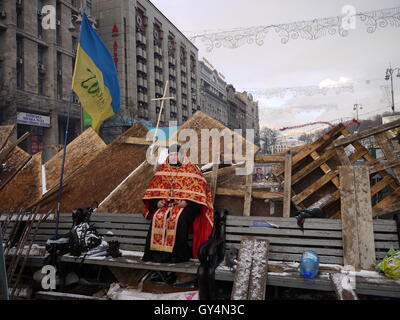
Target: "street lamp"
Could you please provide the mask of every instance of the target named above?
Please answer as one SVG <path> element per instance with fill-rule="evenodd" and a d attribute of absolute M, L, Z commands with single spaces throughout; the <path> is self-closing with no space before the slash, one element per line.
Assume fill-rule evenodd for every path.
<path fill-rule="evenodd" d="M 397 77 L 399 77 L 400 79 L 400 67 L 392 68 L 391 67 L 387 69 L 386 72 L 385 80 L 388 81 L 390 80 L 391 82 L 391 86 L 392 104 L 392 108 L 393 114 L 395 111 L 394 92 L 393 85 L 393 75 L 397 70 Z"/>

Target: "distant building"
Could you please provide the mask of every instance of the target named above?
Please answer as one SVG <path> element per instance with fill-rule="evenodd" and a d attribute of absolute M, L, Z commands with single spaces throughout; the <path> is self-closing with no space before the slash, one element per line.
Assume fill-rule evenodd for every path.
<path fill-rule="evenodd" d="M 131 126 L 124 119 L 135 118 L 147 120 L 156 124 L 161 105 L 161 101 L 155 102 L 150 100 L 162 97 L 167 80 L 169 80 L 167 95 L 176 99 L 165 101 L 164 107 L 161 117 L 161 126 L 168 125 L 170 121 L 176 121 L 179 126 L 188 119 L 200 108 L 199 91 L 198 50 L 188 38 L 165 16 L 149 0 L 92 0 L 93 12 L 98 20 L 98 31 L 116 61 L 120 81 L 121 93 L 121 117 L 116 117 L 105 124 L 103 132 L 110 140 L 121 133 L 124 126 Z"/>
<path fill-rule="evenodd" d="M 17 128 L 14 138 L 19 137 L 26 132 L 30 132 L 30 137 L 20 145 L 24 150 L 32 154 L 42 151 L 44 160 L 48 159 L 56 152 L 53 146 L 63 144 L 68 101 L 70 94 L 73 70 L 79 29 L 71 32 L 68 28 L 71 24 L 72 15 L 76 15 L 81 4 L 80 0 L 71 1 L 41 0 L 36 1 L 28 0 L 0 0 L 0 125 L 9 124 L 17 124 Z M 53 5 L 56 9 L 56 29 L 43 29 L 42 24 L 43 17 L 41 13 L 43 5 Z M 81 129 L 81 116 L 78 101 L 74 99 L 71 122 L 69 140 L 77 136 Z M 90 11 L 90 1 L 86 1 L 88 5 Z"/>
<path fill-rule="evenodd" d="M 220 122 L 225 125 L 228 125 L 228 112 L 227 89 L 226 91 L 227 84 L 220 75 L 218 71 L 212 68 L 204 62 L 200 60 L 199 64 L 200 72 L 200 107 L 202 111 Z"/>
<path fill-rule="evenodd" d="M 242 130 L 246 129 L 246 101 L 240 98 L 240 96 L 236 94 L 236 89 L 230 83 L 227 87 L 228 113 L 228 126 L 231 130 L 238 129 L 242 129 Z"/>
<path fill-rule="evenodd" d="M 298 146 L 305 145 L 306 143 L 302 141 L 296 139 L 292 137 L 278 137 L 275 144 L 271 146 L 268 147 L 272 154 L 275 153 L 279 153 Z"/>
<path fill-rule="evenodd" d="M 258 146 L 259 145 L 260 141 L 260 134 L 259 117 L 259 113 L 258 102 L 254 100 L 253 96 L 252 95 L 247 93 L 248 92 L 245 92 L 236 94 L 245 102 L 246 106 L 246 116 L 245 127 L 248 129 L 254 129 L 255 133 L 255 142 Z"/>

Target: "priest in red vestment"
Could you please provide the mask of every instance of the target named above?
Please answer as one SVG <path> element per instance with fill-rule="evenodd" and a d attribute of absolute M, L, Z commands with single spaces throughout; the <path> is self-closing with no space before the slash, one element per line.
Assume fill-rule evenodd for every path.
<path fill-rule="evenodd" d="M 188 261 L 191 257 L 198 258 L 198 250 L 201 244 L 208 239 L 212 231 L 214 218 L 212 197 L 210 188 L 200 169 L 181 153 L 179 145 L 172 145 L 169 150 L 169 154 L 165 163 L 159 167 L 144 194 L 143 199 L 145 205 L 144 216 L 152 220 L 146 243 L 143 261 L 150 261 L 164 263 L 176 263 Z M 188 238 L 189 233 L 193 233 L 192 248 L 189 247 Z"/>

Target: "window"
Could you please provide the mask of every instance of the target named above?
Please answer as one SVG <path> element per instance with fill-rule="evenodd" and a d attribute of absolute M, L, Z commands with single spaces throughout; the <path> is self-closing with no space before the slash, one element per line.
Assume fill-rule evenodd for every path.
<path fill-rule="evenodd" d="M 23 55 L 24 57 L 23 50 L 23 38 L 19 37 L 18 36 L 16 40 L 17 44 L 17 63 L 16 67 L 17 75 L 17 88 L 19 89 L 23 89 L 24 83 L 24 64 Z"/>
<path fill-rule="evenodd" d="M 39 65 L 43 65 L 45 64 L 45 60 L 46 48 L 40 45 L 38 47 L 38 63 Z"/>
<path fill-rule="evenodd" d="M 78 44 L 78 40 L 77 37 L 73 36 L 72 37 L 72 49 L 75 54 L 76 52 Z"/>
<path fill-rule="evenodd" d="M 23 27 L 23 0 L 20 0 L 19 3 L 20 3 L 19 5 L 17 1 L 16 11 L 17 27 L 17 28 L 22 29 Z"/>
<path fill-rule="evenodd" d="M 91 15 L 92 5 L 92 0 L 86 0 L 87 15 Z"/>
<path fill-rule="evenodd" d="M 60 100 L 64 99 L 63 98 L 63 87 L 62 68 L 62 54 L 59 52 L 57 52 L 57 98 Z"/>
<path fill-rule="evenodd" d="M 60 2 L 57 2 L 56 9 L 56 44 L 60 46 L 62 43 L 61 25 L 61 16 L 62 18 L 61 10 L 61 6 Z"/>
<path fill-rule="evenodd" d="M 44 74 L 39 71 L 38 74 L 38 94 L 41 95 L 45 95 L 45 74 Z"/>

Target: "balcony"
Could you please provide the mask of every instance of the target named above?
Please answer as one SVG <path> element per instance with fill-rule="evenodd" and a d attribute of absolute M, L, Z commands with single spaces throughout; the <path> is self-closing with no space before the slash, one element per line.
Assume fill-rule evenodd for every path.
<path fill-rule="evenodd" d="M 154 62 L 155 67 L 157 67 L 161 69 L 163 68 L 163 65 L 161 60 L 157 59 L 155 59 Z"/>
<path fill-rule="evenodd" d="M 147 44 L 147 40 L 145 36 L 142 34 L 138 32 L 136 34 L 136 38 L 137 42 L 141 43 L 141 44 L 145 45 Z"/>
<path fill-rule="evenodd" d="M 138 86 L 140 86 L 147 89 L 147 79 L 144 79 L 140 77 L 138 79 Z"/>
<path fill-rule="evenodd" d="M 139 71 L 147 74 L 147 66 L 141 63 L 138 63 L 137 66 L 137 70 Z"/>
<path fill-rule="evenodd" d="M 155 46 L 154 49 L 154 53 L 158 55 L 158 56 L 162 56 L 163 54 L 162 48 L 161 48 L 157 46 Z"/>
<path fill-rule="evenodd" d="M 138 47 L 137 50 L 137 56 L 143 58 L 147 60 L 147 52 L 142 48 Z"/>
<path fill-rule="evenodd" d="M 170 56 L 169 58 L 169 62 L 170 64 L 175 66 L 176 64 L 176 59 L 175 58 Z"/>
<path fill-rule="evenodd" d="M 163 74 L 160 72 L 156 71 L 155 74 L 155 79 L 161 82 L 163 82 Z"/>
<path fill-rule="evenodd" d="M 187 73 L 187 67 L 183 65 L 181 65 L 181 72 Z"/>

